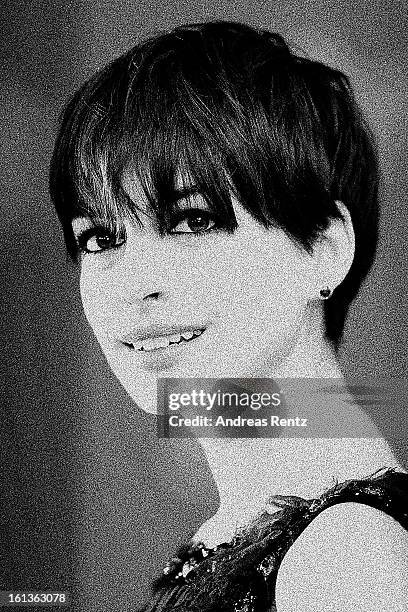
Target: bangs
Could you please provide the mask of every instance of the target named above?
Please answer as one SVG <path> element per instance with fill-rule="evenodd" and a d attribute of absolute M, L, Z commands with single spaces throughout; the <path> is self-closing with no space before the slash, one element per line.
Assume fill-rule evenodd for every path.
<path fill-rule="evenodd" d="M 327 221 L 327 213 L 338 216 L 327 182 L 328 159 L 321 140 L 322 127 L 303 78 L 293 61 L 289 72 L 290 53 L 287 48 L 268 46 L 261 51 L 254 50 L 252 60 L 248 59 L 248 44 L 232 49 L 228 61 L 220 55 L 219 36 L 205 45 L 193 38 L 178 39 L 170 35 L 154 41 L 148 41 L 116 60 L 86 83 L 78 92 L 66 109 L 54 154 L 51 175 L 51 193 L 63 225 L 68 251 L 74 256 L 78 248 L 72 235 L 71 221 L 76 215 L 101 220 L 114 231 L 122 218 L 127 217 L 142 225 L 142 212 L 154 216 L 162 233 L 166 232 L 166 220 L 170 206 L 192 192 L 201 194 L 226 231 L 233 232 L 237 226 L 231 195 L 264 227 L 278 226 L 305 248 L 311 248 L 314 240 Z M 132 201 L 123 188 L 123 179 L 126 174 L 139 182 L 144 195 L 143 202 Z M 298 137 L 304 132 L 311 133 L 307 140 Z M 310 115 L 318 119 L 311 123 Z"/>
<path fill-rule="evenodd" d="M 237 227 L 231 196 L 236 193 L 231 174 L 226 167 L 225 160 L 219 140 L 197 113 L 196 100 L 190 98 L 186 99 L 162 78 L 161 70 L 144 82 L 142 71 L 129 75 L 128 82 L 121 82 L 117 88 L 111 82 L 112 65 L 101 82 L 99 74 L 95 90 L 90 81 L 76 97 L 82 99 L 82 104 L 74 99 L 64 113 L 70 123 L 55 150 L 51 178 L 57 211 L 63 222 L 65 237 L 70 254 L 74 256 L 78 246 L 72 242 L 69 225 L 74 217 L 84 216 L 96 221 L 102 221 L 114 232 L 125 217 L 143 226 L 143 215 L 154 216 L 160 229 L 164 234 L 169 210 L 176 201 L 185 198 L 188 204 L 189 196 L 200 192 L 210 209 L 216 213 L 224 229 L 232 233 Z M 138 182 L 145 197 L 142 202 L 130 199 L 123 186 L 125 175 Z M 77 110 L 70 114 L 70 106 Z"/>

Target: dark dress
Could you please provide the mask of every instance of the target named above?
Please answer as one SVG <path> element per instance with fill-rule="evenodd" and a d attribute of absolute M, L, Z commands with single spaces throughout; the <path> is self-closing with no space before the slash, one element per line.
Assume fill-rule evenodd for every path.
<path fill-rule="evenodd" d="M 383 511 L 390 515 L 408 530 L 408 475 L 386 468 L 363 480 L 350 480 L 334 486 L 317 499 L 307 500 L 291 496 L 276 496 L 270 499 L 276 511 L 265 511 L 241 532 L 237 533 L 231 542 L 208 550 L 201 543 L 183 547 L 164 569 L 163 576 L 155 582 L 153 599 L 140 612 L 194 612 L 276 612 L 275 597 L 275 587 L 278 570 L 285 554 L 302 531 L 324 510 L 338 503 L 359 502 Z"/>

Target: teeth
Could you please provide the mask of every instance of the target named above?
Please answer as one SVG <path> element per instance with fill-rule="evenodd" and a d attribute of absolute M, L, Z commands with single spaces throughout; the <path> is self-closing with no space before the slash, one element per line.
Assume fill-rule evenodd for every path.
<path fill-rule="evenodd" d="M 190 340 L 191 338 L 200 336 L 204 330 L 197 329 L 192 331 L 187 331 L 166 336 L 145 339 L 145 340 L 132 343 L 135 350 L 139 350 L 150 351 L 155 350 L 159 348 L 163 348 L 168 347 L 170 343 L 178 343 L 182 339 L 186 340 Z"/>
<path fill-rule="evenodd" d="M 181 335 L 179 334 L 174 334 L 170 336 L 168 336 L 169 341 L 172 342 L 179 342 L 181 338 Z"/>
<path fill-rule="evenodd" d="M 168 346 L 169 342 L 167 337 L 159 337 L 157 338 L 150 338 L 143 341 L 143 347 L 145 351 L 155 350 L 155 349 L 164 347 Z"/>

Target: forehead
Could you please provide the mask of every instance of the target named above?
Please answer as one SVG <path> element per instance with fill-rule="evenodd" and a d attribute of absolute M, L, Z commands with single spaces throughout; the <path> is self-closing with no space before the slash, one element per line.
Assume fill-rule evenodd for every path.
<path fill-rule="evenodd" d="M 207 208 L 203 195 L 197 187 L 194 180 L 190 174 L 179 169 L 176 174 L 174 184 L 174 201 L 178 201 L 189 200 L 190 203 L 197 207 L 201 206 Z M 129 167 L 123 174 L 121 184 L 125 192 L 129 197 L 146 216 L 151 216 L 151 208 L 150 208 L 140 180 Z M 252 225 L 256 223 L 252 215 L 246 211 L 232 191 L 230 189 L 230 194 L 233 214 L 238 224 Z"/>
<path fill-rule="evenodd" d="M 131 167 L 127 167 L 122 174 L 121 179 L 121 185 L 126 194 L 135 202 L 142 202 L 147 199 L 142 184 L 138 175 Z M 175 191 L 181 191 L 186 189 L 190 189 L 195 186 L 194 180 L 189 173 L 178 169 L 175 174 L 173 187 Z"/>
<path fill-rule="evenodd" d="M 129 169 L 126 169 L 123 174 L 121 180 L 121 187 L 128 198 L 134 203 L 135 203 L 139 211 L 143 214 L 148 214 L 150 207 L 144 190 L 141 182 L 135 172 Z"/>
<path fill-rule="evenodd" d="M 106 222 L 114 223 L 119 220 L 123 220 L 128 217 L 132 221 L 135 212 L 137 219 L 141 217 L 150 218 L 157 216 L 166 206 L 159 206 L 158 209 L 154 208 L 147 194 L 139 175 L 132 167 L 128 166 L 121 174 L 119 180 L 121 195 L 114 191 L 106 184 L 106 188 L 95 194 L 91 204 L 74 212 L 71 221 L 74 231 L 88 227 L 90 222 L 106 224 Z M 167 190 L 169 203 L 183 199 L 197 192 L 193 181 L 188 174 L 178 171 L 173 182 L 174 186 L 171 190 Z M 122 199 L 123 193 L 129 202 L 121 207 L 116 206 L 118 199 Z M 103 201 L 108 195 L 109 203 L 104 207 Z M 162 204 L 166 203 L 165 197 Z"/>
<path fill-rule="evenodd" d="M 216 181 L 202 184 L 201 180 L 188 170 L 184 164 L 179 164 L 168 183 L 159 179 L 158 183 L 153 182 L 151 170 L 142 176 L 132 164 L 128 163 L 121 172 L 116 183 L 119 189 L 115 190 L 107 188 L 98 194 L 94 200 L 95 205 L 78 210 L 72 217 L 72 227 L 75 233 L 92 225 L 108 225 L 113 230 L 127 220 L 132 224 L 134 223 L 141 228 L 146 225 L 167 223 L 171 215 L 178 209 L 186 209 L 190 208 L 210 210 L 228 231 L 234 231 L 240 226 L 250 226 L 259 224 L 248 208 L 242 204 L 230 181 L 224 185 L 228 206 L 219 197 L 219 186 Z"/>
<path fill-rule="evenodd" d="M 173 184 L 170 188 L 166 190 L 162 197 L 157 199 L 156 205 L 153 209 L 142 183 L 137 174 L 129 167 L 123 174 L 121 178 L 121 186 L 125 194 L 143 216 L 148 218 L 157 217 L 171 213 L 177 206 L 184 208 L 192 207 L 197 208 L 210 208 L 214 210 L 214 203 L 207 201 L 203 192 L 189 173 L 178 170 L 174 178 Z"/>

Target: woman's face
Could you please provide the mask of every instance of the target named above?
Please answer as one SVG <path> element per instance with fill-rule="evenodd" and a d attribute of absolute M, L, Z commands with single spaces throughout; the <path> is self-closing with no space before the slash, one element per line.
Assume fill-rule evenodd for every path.
<path fill-rule="evenodd" d="M 282 230 L 264 228 L 233 199 L 238 227 L 232 235 L 217 227 L 204 199 L 197 193 L 188 203 L 184 199 L 178 202 L 170 233 L 160 237 L 153 219 L 146 214 L 141 215 L 142 226 L 124 219 L 125 235 L 112 249 L 108 239 L 92 234 L 92 223 L 86 218 L 74 219 L 73 226 L 76 237 L 88 230 L 80 239 L 91 252 L 82 255 L 80 286 L 84 312 L 113 372 L 136 403 L 148 412 L 156 412 L 157 379 L 161 377 L 269 377 L 290 355 L 301 333 L 308 302 L 315 289 L 312 257 L 293 243 Z M 123 185 L 128 194 L 143 210 L 148 211 L 144 195 L 137 181 L 127 175 Z"/>

